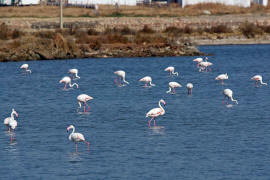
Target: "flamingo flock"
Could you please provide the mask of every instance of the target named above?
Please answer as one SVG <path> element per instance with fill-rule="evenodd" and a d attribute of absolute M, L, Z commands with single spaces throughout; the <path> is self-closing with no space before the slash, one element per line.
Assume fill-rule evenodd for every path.
<path fill-rule="evenodd" d="M 151 124 L 154 120 L 154 128 L 156 128 L 156 118 L 165 114 L 165 107 L 166 103 L 164 99 L 160 99 L 158 103 L 158 107 L 152 109 L 146 113 L 146 118 L 150 118 L 148 121 L 148 126 L 151 130 L 152 127 Z M 10 141 L 13 142 L 15 139 L 15 130 L 18 124 L 18 123 L 15 119 L 15 115 L 18 119 L 18 113 L 13 108 L 10 117 L 4 118 L 4 125 L 8 128 L 9 134 L 13 130 Z M 75 132 L 75 125 L 71 125 L 67 127 L 67 131 L 72 130 L 68 138 L 71 141 L 75 143 L 76 147 L 76 152 L 78 152 L 78 142 L 84 142 L 87 146 L 89 151 L 90 142 L 86 141 L 84 135 L 80 133 Z M 78 75 L 78 69 L 69 69 L 68 72 L 69 76 L 64 76 L 58 83 L 65 83 L 64 89 L 67 89 L 68 85 L 71 89 L 75 86 L 79 89 L 79 85 L 76 83 L 71 84 L 72 80 L 77 80 L 81 78 Z M 90 107 L 87 102 L 94 99 L 94 98 L 86 94 L 79 94 L 77 98 L 78 105 L 77 112 L 79 112 L 83 105 L 83 113 L 87 113 L 90 111 Z M 200 57 L 193 60 L 194 63 L 195 61 L 200 72 L 210 72 L 213 70 L 209 67 L 214 63 L 209 62 L 207 57 L 203 58 Z M 114 72 L 116 76 L 114 82 L 117 87 L 123 87 L 130 84 L 126 79 L 126 72 L 122 70 L 119 70 Z M 224 104 L 227 99 L 226 105 L 231 101 L 238 105 L 238 101 L 233 97 L 233 92 L 230 88 L 225 88 L 222 93 L 224 97 L 222 103 Z M 166 93 L 175 94 L 175 89 L 183 86 L 179 82 L 172 81 L 168 83 L 169 89 Z M 138 81 L 144 82 L 144 87 L 152 87 L 157 86 L 152 82 L 152 78 L 149 76 L 145 76 Z M 261 85 L 267 85 L 267 83 L 263 82 L 261 75 L 255 75 L 250 79 L 255 81 L 255 87 L 258 87 L 258 82 Z M 174 66 L 170 66 L 164 69 L 165 72 L 169 72 L 170 77 L 176 76 L 180 75 L 176 72 Z M 220 85 L 224 85 L 224 80 L 228 80 L 229 78 L 227 73 L 219 75 L 214 79 L 220 81 Z M 29 68 L 29 64 L 24 64 L 20 66 L 24 73 L 28 73 L 31 74 L 32 72 Z M 188 95 L 192 95 L 193 83 L 187 83 L 186 86 Z"/>

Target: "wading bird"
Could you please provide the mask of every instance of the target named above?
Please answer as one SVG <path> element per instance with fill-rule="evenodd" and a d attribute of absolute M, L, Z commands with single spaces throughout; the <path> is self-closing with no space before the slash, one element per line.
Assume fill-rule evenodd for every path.
<path fill-rule="evenodd" d="M 189 95 L 191 95 L 192 94 L 193 84 L 191 83 L 187 83 L 186 88 L 187 86 L 188 94 Z"/>
<path fill-rule="evenodd" d="M 31 72 L 31 70 L 27 68 L 29 68 L 29 65 L 27 64 L 23 64 L 23 66 L 22 64 L 20 68 L 24 70 L 25 73 L 29 72 L 30 74 Z"/>
<path fill-rule="evenodd" d="M 262 80 L 262 76 L 260 75 L 256 75 L 252 77 L 251 80 L 255 80 L 255 86 L 258 87 L 258 83 L 259 81 L 261 85 L 267 85 L 267 83 L 264 83 Z"/>
<path fill-rule="evenodd" d="M 164 109 L 161 105 L 162 102 L 165 106 L 166 104 L 166 103 L 162 98 L 159 102 L 159 108 L 154 108 L 147 113 L 146 116 L 147 117 L 151 117 L 151 118 L 148 122 L 149 128 L 151 128 L 151 121 L 154 120 L 154 128 L 155 126 L 155 118 L 161 115 L 164 115 L 165 114 L 165 110 Z"/>
<path fill-rule="evenodd" d="M 64 89 L 68 88 L 67 87 L 67 85 L 68 83 L 70 87 L 73 87 L 74 85 L 78 88 L 79 87 L 77 83 L 75 83 L 71 84 L 71 78 L 67 76 L 63 77 L 59 82 L 60 83 L 65 83 Z"/>
<path fill-rule="evenodd" d="M 74 77 L 75 80 L 76 78 L 80 79 L 80 77 L 78 75 L 78 69 L 69 69 L 69 72 L 67 73 L 72 74 L 70 75 Z"/>
<path fill-rule="evenodd" d="M 176 82 L 169 82 L 168 86 L 169 84 L 169 90 L 165 92 L 167 93 L 171 93 L 172 88 L 173 90 L 173 95 L 175 92 L 175 88 L 180 87 L 182 87 L 182 85 Z"/>
<path fill-rule="evenodd" d="M 4 119 L 4 126 L 5 124 L 8 128 L 8 129 L 10 133 L 10 129 L 9 122 L 10 120 L 14 120 L 14 116 L 15 114 L 17 118 L 18 117 L 18 113 L 13 109 L 12 108 L 11 116 Z"/>
<path fill-rule="evenodd" d="M 174 72 L 175 70 L 176 69 L 172 66 L 167 67 L 164 71 L 169 71 L 170 75 L 170 76 L 174 75 L 178 76 L 178 72 Z"/>
<path fill-rule="evenodd" d="M 84 103 L 84 112 L 86 112 L 87 112 L 90 111 L 90 107 L 87 103 L 87 101 L 91 100 L 94 98 L 86 94 L 79 94 L 81 95 L 77 96 L 77 100 L 79 105 L 78 110 L 82 107 L 82 103 Z M 88 107 L 87 110 L 87 111 L 86 110 L 86 105 Z"/>
<path fill-rule="evenodd" d="M 224 105 L 224 101 L 226 97 L 237 104 L 238 104 L 238 101 L 234 99 L 233 99 L 232 95 L 233 97 L 233 93 L 231 89 L 224 89 L 223 93 L 224 97 L 222 104 L 223 103 Z"/>
<path fill-rule="evenodd" d="M 149 82 L 150 87 L 153 86 L 155 86 L 155 84 L 152 84 L 152 78 L 149 76 L 147 76 L 139 80 L 141 82 L 145 82 L 145 86 L 143 87 L 148 87 L 148 85 L 147 85 Z"/>
<path fill-rule="evenodd" d="M 89 150 L 90 143 L 86 141 L 83 135 L 84 134 L 79 133 L 75 133 L 75 127 L 73 125 L 69 125 L 71 126 L 67 127 L 67 133 L 71 128 L 72 130 L 72 132 L 69 136 L 69 140 L 75 143 L 76 145 L 76 154 L 78 151 L 77 152 L 78 147 L 77 149 L 77 144 L 78 142 L 82 142 L 86 143 L 88 147 L 88 152 Z"/>
<path fill-rule="evenodd" d="M 224 84 L 224 80 L 227 80 L 228 78 L 228 74 L 227 73 L 225 74 L 221 74 L 216 77 L 215 80 L 220 80 L 220 83 L 223 84 Z"/>
<path fill-rule="evenodd" d="M 120 71 L 115 71 L 114 74 L 116 74 L 118 78 L 119 82 L 119 86 L 123 86 L 121 84 L 121 76 L 122 78 L 124 83 L 128 84 L 130 83 L 126 81 L 125 78 L 125 73 L 126 75 L 125 71 L 119 70 Z M 117 77 L 115 80 L 115 84 L 117 85 Z"/>

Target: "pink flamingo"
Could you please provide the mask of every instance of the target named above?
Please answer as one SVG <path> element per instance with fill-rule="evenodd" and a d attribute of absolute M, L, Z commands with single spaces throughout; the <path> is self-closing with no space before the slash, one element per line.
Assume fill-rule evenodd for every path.
<path fill-rule="evenodd" d="M 175 88 L 180 87 L 182 87 L 182 85 L 176 82 L 169 82 L 169 90 L 165 92 L 167 93 L 171 93 L 171 89 L 173 89 L 173 95 L 175 92 Z"/>
<path fill-rule="evenodd" d="M 68 73 L 72 75 L 73 77 L 74 75 L 74 78 L 80 79 L 80 77 L 78 75 L 78 69 L 69 69 L 69 72 Z"/>
<path fill-rule="evenodd" d="M 85 142 L 88 146 L 88 152 L 89 150 L 90 143 L 86 141 L 83 135 L 84 134 L 79 133 L 75 133 L 75 127 L 73 125 L 69 125 L 71 126 L 67 127 L 67 133 L 71 128 L 72 130 L 72 132 L 69 136 L 69 140 L 75 143 L 76 145 L 76 154 L 77 152 L 77 143 L 80 142 Z"/>
<path fill-rule="evenodd" d="M 63 77 L 59 82 L 60 83 L 65 83 L 64 89 L 68 88 L 67 87 L 67 85 L 68 83 L 70 87 L 73 87 L 75 84 L 77 88 L 79 87 L 77 83 L 75 83 L 71 84 L 71 78 L 67 76 Z"/>
<path fill-rule="evenodd" d="M 78 103 L 79 105 L 78 109 L 80 109 L 82 105 L 83 102 L 84 104 L 84 112 L 86 112 L 85 109 L 86 105 L 88 107 L 87 111 L 91 110 L 90 109 L 90 107 L 87 103 L 87 101 L 91 100 L 94 98 L 86 94 L 79 94 L 81 95 L 77 96 Z"/>
<path fill-rule="evenodd" d="M 258 87 L 258 82 L 260 82 L 262 86 L 263 85 L 267 85 L 267 83 L 264 83 L 262 80 L 262 76 L 260 75 L 256 75 L 252 77 L 251 80 L 255 80 L 255 86 Z"/>
<path fill-rule="evenodd" d="M 18 117 L 18 113 L 13 109 L 12 108 L 11 116 L 4 119 L 4 126 L 5 124 L 8 128 L 9 133 L 10 132 L 10 128 L 9 123 L 10 120 L 14 119 L 14 115 L 16 115 L 16 117 Z"/>
<path fill-rule="evenodd" d="M 191 95 L 192 94 L 193 84 L 191 83 L 187 83 L 186 88 L 187 86 L 188 91 L 188 95 Z"/>
<path fill-rule="evenodd" d="M 119 80 L 119 86 L 123 86 L 121 84 L 121 76 L 122 78 L 124 83 L 128 84 L 130 83 L 125 80 L 125 75 L 126 75 L 125 71 L 119 70 L 120 71 L 115 71 L 114 74 L 116 74 Z M 115 83 L 117 86 L 117 79 L 115 79 Z"/>
<path fill-rule="evenodd" d="M 161 105 L 162 102 L 165 106 L 166 104 L 166 103 L 162 98 L 159 102 L 159 108 L 154 108 L 149 111 L 146 115 L 146 117 L 151 117 L 151 118 L 148 122 L 149 128 L 151 128 L 151 121 L 154 120 L 154 128 L 155 126 L 155 118 L 161 115 L 164 115 L 165 114 L 165 110 L 164 109 Z"/>
<path fill-rule="evenodd" d="M 223 103 L 224 105 L 224 101 L 226 97 L 237 104 L 238 104 L 238 101 L 234 99 L 233 99 L 232 95 L 233 97 L 233 93 L 231 89 L 224 89 L 223 93 L 224 97 L 222 104 Z"/>
<path fill-rule="evenodd" d="M 225 74 L 221 74 L 216 77 L 215 80 L 220 80 L 220 83 L 223 84 L 224 84 L 224 80 L 228 79 L 228 74 L 227 73 Z"/>
<path fill-rule="evenodd" d="M 178 72 L 174 72 L 175 70 L 176 69 L 172 66 L 167 67 L 164 71 L 169 71 L 170 72 L 170 76 L 174 75 L 178 76 Z"/>
<path fill-rule="evenodd" d="M 141 82 L 145 82 L 145 86 L 143 87 L 148 87 L 147 83 L 149 83 L 151 88 L 151 86 L 155 86 L 155 84 L 152 84 L 152 78 L 149 76 L 147 76 L 139 80 Z"/>
<path fill-rule="evenodd" d="M 214 64 L 210 62 L 205 61 L 207 62 L 202 61 L 204 62 L 200 62 L 199 65 L 200 68 L 199 71 L 200 72 L 205 70 L 207 73 L 208 69 L 210 73 L 211 71 L 210 65 L 211 66 Z"/>
<path fill-rule="evenodd" d="M 29 68 L 29 65 L 27 64 L 22 64 L 24 65 L 20 65 L 22 66 L 19 68 L 24 69 L 25 72 L 27 73 L 27 72 L 31 73 L 31 70 L 27 68 Z"/>
<path fill-rule="evenodd" d="M 199 63 L 202 62 L 203 62 L 203 58 L 200 57 L 195 59 L 194 58 L 193 62 L 197 62 L 197 67 L 199 67 Z"/>

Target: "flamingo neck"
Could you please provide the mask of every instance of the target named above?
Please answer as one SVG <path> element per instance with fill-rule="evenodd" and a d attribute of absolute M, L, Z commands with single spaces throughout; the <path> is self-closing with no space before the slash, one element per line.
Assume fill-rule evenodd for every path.
<path fill-rule="evenodd" d="M 80 79 L 80 78 L 76 72 L 75 77 L 79 79 Z"/>
<path fill-rule="evenodd" d="M 15 113 L 13 111 L 11 114 L 11 117 L 14 121 L 14 117 Z"/>
<path fill-rule="evenodd" d="M 72 135 L 75 131 L 75 127 L 72 127 L 72 133 L 71 133 Z"/>
<path fill-rule="evenodd" d="M 152 84 L 151 80 L 149 84 L 152 86 L 155 86 L 155 84 Z"/>
<path fill-rule="evenodd" d="M 78 89 L 78 84 L 76 83 L 71 84 L 71 82 L 69 82 L 69 86 L 72 87 L 73 87 L 75 84 Z"/>
<path fill-rule="evenodd" d="M 172 74 L 178 76 L 178 72 L 174 72 L 173 70 Z"/>
<path fill-rule="evenodd" d="M 124 83 L 128 84 L 130 83 L 125 80 L 125 76 L 122 76 L 123 80 Z"/>
<path fill-rule="evenodd" d="M 236 102 L 237 105 L 238 103 L 238 101 L 234 99 L 232 98 L 234 97 L 230 97 L 231 101 Z"/>
<path fill-rule="evenodd" d="M 159 100 L 159 106 L 162 112 L 165 112 L 164 108 L 161 106 L 161 102 Z"/>
<path fill-rule="evenodd" d="M 168 88 L 170 89 L 166 92 L 169 93 L 171 92 L 171 87 Z"/>
<path fill-rule="evenodd" d="M 267 83 L 264 83 L 261 79 L 260 82 L 262 85 L 267 85 Z"/>

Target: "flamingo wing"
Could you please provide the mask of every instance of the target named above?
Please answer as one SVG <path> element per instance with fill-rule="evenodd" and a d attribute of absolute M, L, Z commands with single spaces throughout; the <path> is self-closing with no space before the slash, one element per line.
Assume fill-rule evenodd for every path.
<path fill-rule="evenodd" d="M 72 141 L 76 142 L 85 141 L 85 139 L 83 135 L 84 134 L 78 133 L 73 133 L 71 137 Z"/>
<path fill-rule="evenodd" d="M 162 110 L 159 108 L 155 108 L 151 110 L 146 114 L 146 117 L 156 117 L 160 115 Z"/>

